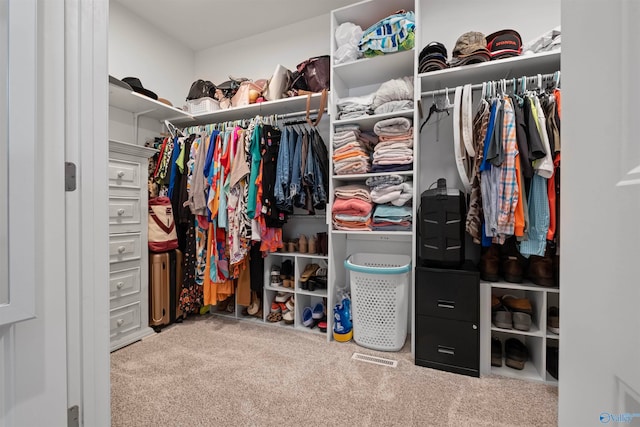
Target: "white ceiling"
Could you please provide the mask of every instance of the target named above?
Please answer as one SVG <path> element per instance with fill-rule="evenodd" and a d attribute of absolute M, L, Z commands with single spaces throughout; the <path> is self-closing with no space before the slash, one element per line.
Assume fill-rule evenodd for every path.
<path fill-rule="evenodd" d="M 115 0 L 123 6 L 180 42 L 196 51 L 281 27 L 302 20 L 328 13 L 332 10 L 361 1 L 359 0 Z"/>

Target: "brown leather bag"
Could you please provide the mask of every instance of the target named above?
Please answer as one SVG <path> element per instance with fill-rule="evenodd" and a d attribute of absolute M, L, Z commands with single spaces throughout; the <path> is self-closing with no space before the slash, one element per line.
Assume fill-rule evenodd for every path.
<path fill-rule="evenodd" d="M 329 91 L 330 85 L 330 55 L 324 55 L 308 59 L 297 66 L 298 72 L 302 74 L 310 91 L 315 92 L 320 92 L 325 89 Z"/>

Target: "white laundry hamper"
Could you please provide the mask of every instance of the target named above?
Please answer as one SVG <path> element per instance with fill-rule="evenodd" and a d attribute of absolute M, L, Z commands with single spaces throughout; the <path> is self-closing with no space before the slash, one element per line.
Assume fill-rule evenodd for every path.
<path fill-rule="evenodd" d="M 352 301 L 353 335 L 354 340 L 357 344 L 371 349 L 383 351 L 397 351 L 402 348 L 406 339 L 407 331 L 408 300 L 409 292 L 409 274 L 411 267 L 411 259 L 408 255 L 365 253 L 354 253 L 344 261 L 345 268 L 350 271 L 351 296 Z"/>

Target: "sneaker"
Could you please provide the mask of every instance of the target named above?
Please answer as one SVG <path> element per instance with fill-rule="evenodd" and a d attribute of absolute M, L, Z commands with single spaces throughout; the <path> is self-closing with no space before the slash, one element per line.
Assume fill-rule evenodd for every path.
<path fill-rule="evenodd" d="M 313 327 L 314 325 L 313 312 L 311 308 L 309 307 L 305 307 L 302 314 L 303 321 L 303 325 L 309 327 Z"/>
<path fill-rule="evenodd" d="M 317 320 L 322 319 L 324 315 L 324 305 L 321 303 L 317 303 L 314 307 L 312 313 L 312 317 Z"/>

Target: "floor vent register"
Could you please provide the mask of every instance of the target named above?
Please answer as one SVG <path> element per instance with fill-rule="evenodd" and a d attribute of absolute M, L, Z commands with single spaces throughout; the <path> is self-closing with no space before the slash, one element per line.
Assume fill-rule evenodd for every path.
<path fill-rule="evenodd" d="M 396 368 L 399 361 L 388 359 L 382 358 L 374 356 L 357 353 L 353 353 L 352 359 L 369 363 L 385 366 Z"/>

